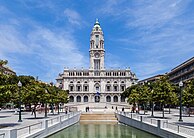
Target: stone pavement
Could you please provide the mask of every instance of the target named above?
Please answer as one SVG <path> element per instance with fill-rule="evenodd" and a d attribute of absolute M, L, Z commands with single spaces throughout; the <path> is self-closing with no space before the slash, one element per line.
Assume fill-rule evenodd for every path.
<path fill-rule="evenodd" d="M 37 117 L 37 119 L 34 118 L 34 115 L 31 115 L 31 112 L 22 112 L 22 122 L 18 122 L 19 117 L 18 113 L 15 113 L 15 110 L 11 109 L 12 110 L 7 109 L 5 110 L 1 110 L 0 113 L 0 128 L 5 126 L 9 126 L 5 128 L 7 129 L 15 127 L 13 128 L 20 128 L 24 126 L 32 125 L 33 124 L 38 123 L 46 119 L 53 118 L 59 115 L 57 113 L 56 111 L 54 114 L 49 112 L 47 118 L 44 117 L 44 112 L 41 113 L 37 111 L 36 113 Z M 66 113 L 60 113 L 60 115 L 64 114 Z"/>
<path fill-rule="evenodd" d="M 182 114 L 182 116 L 183 122 L 179 122 L 178 119 L 179 121 L 179 109 L 171 109 L 171 113 L 169 115 L 168 109 L 165 109 L 165 113 L 164 118 L 165 116 L 164 120 L 168 120 L 169 123 L 173 123 L 183 125 L 190 127 L 193 127 L 194 129 L 194 115 L 190 115 L 190 118 L 188 114 Z M 154 118 L 163 120 L 162 115 L 162 111 L 154 111 L 154 117 L 151 118 Z M 151 116 L 151 111 L 149 111 L 146 113 L 146 117 L 147 115 L 150 116 Z M 144 112 L 145 111 L 140 111 L 140 114 L 143 114 Z"/>
<path fill-rule="evenodd" d="M 18 122 L 19 114 L 18 116 L 18 112 L 16 115 L 14 110 L 3 110 L 1 111 L 0 112 L 0 127 L 1 129 L 2 125 L 8 126 L 10 127 L 19 128 L 33 124 L 38 123 L 46 119 L 53 118 L 57 116 L 57 112 L 55 112 L 54 116 L 52 113 L 48 113 L 48 118 L 44 118 L 44 112 L 41 113 L 37 112 L 37 119 L 34 119 L 34 115 L 31 115 L 31 112 L 22 112 L 22 121 L 24 122 Z M 125 107 L 125 112 L 130 112 L 130 108 L 131 109 L 129 105 L 121 105 L 101 104 L 83 104 L 85 105 L 81 105 L 77 106 L 78 110 L 80 110 L 85 113 L 85 109 L 88 105 L 90 108 L 90 109 L 88 113 L 111 113 L 115 112 L 116 108 L 116 106 L 118 111 L 122 111 L 122 108 Z M 177 109 L 171 109 L 171 113 L 169 115 L 168 111 L 167 113 L 168 109 L 166 109 L 165 116 L 165 120 L 168 120 L 168 122 L 179 124 L 194 128 L 194 115 L 189 116 L 184 114 L 183 115 L 182 120 L 183 118 L 183 122 L 179 122 L 179 110 Z M 162 112 L 160 111 L 154 111 L 154 116 L 153 118 L 159 119 L 163 119 L 162 116 Z M 151 114 L 151 112 L 149 110 L 146 114 L 146 116 L 150 116 Z M 140 111 L 140 114 L 143 115 L 143 112 L 145 111 Z M 64 113 L 59 113 L 62 114 L 66 114 Z M 107 108 L 104 107 L 106 106 Z M 112 108 L 113 106 L 113 110 Z"/>

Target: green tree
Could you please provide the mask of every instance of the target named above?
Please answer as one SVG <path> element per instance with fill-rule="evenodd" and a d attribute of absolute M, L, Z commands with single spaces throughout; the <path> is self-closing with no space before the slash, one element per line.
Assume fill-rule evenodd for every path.
<path fill-rule="evenodd" d="M 153 91 L 155 91 L 156 95 L 157 102 L 158 100 L 161 104 L 162 105 L 163 117 L 164 119 L 164 105 L 169 103 L 171 101 L 172 97 L 174 98 L 174 96 L 171 95 L 174 95 L 173 90 L 173 88 L 171 84 L 168 80 L 166 76 L 162 77 L 161 78 L 161 79 L 157 81 L 156 80 L 156 84 L 154 88 L 153 87 Z"/>
<path fill-rule="evenodd" d="M 183 101 L 183 105 L 187 106 L 187 107 L 189 110 L 189 117 L 190 115 L 190 107 L 193 106 L 194 106 L 194 79 L 189 81 L 186 83 L 185 89 L 181 92 L 183 92 L 183 96 L 182 101 Z"/>

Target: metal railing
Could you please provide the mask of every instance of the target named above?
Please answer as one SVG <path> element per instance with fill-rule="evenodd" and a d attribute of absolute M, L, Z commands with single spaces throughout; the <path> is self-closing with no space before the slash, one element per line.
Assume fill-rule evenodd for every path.
<path fill-rule="evenodd" d="M 115 112 L 118 114 L 123 115 L 129 118 L 140 121 L 146 123 L 153 125 L 157 127 L 158 125 L 158 120 L 160 120 L 161 129 L 167 129 L 175 131 L 175 133 L 180 133 L 188 135 L 194 136 L 194 127 L 189 127 L 184 125 L 172 123 L 169 123 L 168 120 L 160 119 L 148 118 L 148 116 L 143 116 L 136 114 L 132 113 L 120 112 Z"/>
<path fill-rule="evenodd" d="M 4 138 L 5 137 L 5 133 L 0 133 L 0 138 Z"/>
<path fill-rule="evenodd" d="M 56 118 L 49 119 L 48 122 L 48 126 L 51 126 L 59 122 L 59 120 L 60 122 L 59 117 L 54 117 Z"/>
<path fill-rule="evenodd" d="M 37 130 L 39 130 L 43 128 L 43 122 L 38 122 L 40 123 L 37 123 L 30 125 L 22 127 L 17 129 L 17 136 L 20 137 L 23 135 L 27 135 L 32 133 L 36 131 Z"/>
<path fill-rule="evenodd" d="M 163 126 L 161 127 L 176 131 L 177 133 L 181 133 L 194 136 L 194 128 L 182 125 L 173 123 L 165 122 L 163 122 Z"/>
<path fill-rule="evenodd" d="M 44 121 L 47 121 L 48 125 L 48 127 L 49 127 L 61 122 L 62 121 L 66 120 L 80 113 L 81 112 L 75 112 L 77 113 L 72 112 L 68 112 L 70 113 L 63 115 L 49 119 L 43 121 L 41 122 L 26 126 L 22 127 L 17 129 L 17 135 L 18 137 L 22 137 L 24 135 L 28 135 L 34 133 L 36 131 L 40 131 L 41 129 L 45 129 L 45 125 L 44 123 L 47 123 L 45 122 Z M 44 125 L 43 127 L 43 123 Z"/>
<path fill-rule="evenodd" d="M 159 119 L 149 118 L 146 116 L 142 116 L 136 113 L 124 112 L 116 112 L 118 113 L 125 116 L 130 118 L 133 119 L 140 121 L 141 121 L 142 118 L 142 122 L 148 123 L 153 125 L 156 126 L 157 126 L 157 120 Z"/>

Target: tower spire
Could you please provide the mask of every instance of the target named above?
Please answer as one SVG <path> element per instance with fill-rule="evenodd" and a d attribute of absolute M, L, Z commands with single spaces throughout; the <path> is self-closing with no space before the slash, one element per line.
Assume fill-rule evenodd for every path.
<path fill-rule="evenodd" d="M 100 25 L 99 20 L 98 22 L 98 18 L 96 18 L 96 21 L 94 25 Z"/>
<path fill-rule="evenodd" d="M 105 51 L 104 46 L 104 37 L 103 32 L 100 26 L 100 24 L 97 18 L 96 17 L 96 21 L 92 30 L 90 38 L 90 51 L 89 49 L 90 53 L 90 69 L 97 70 L 103 70 L 104 68 L 104 55 Z"/>

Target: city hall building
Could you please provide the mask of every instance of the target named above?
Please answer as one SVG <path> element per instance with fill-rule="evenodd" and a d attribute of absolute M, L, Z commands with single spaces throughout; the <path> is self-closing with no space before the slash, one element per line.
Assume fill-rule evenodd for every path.
<path fill-rule="evenodd" d="M 90 59 L 90 65 L 89 69 L 71 69 L 65 68 L 62 74 L 61 72 L 56 80 L 58 81 L 57 82 L 56 86 L 61 88 L 65 90 L 69 90 L 69 102 L 74 103 L 97 102 L 97 103 L 102 102 L 116 103 L 118 104 L 127 102 L 125 98 L 121 96 L 121 93 L 128 87 L 132 85 L 137 83 L 137 79 L 135 74 L 129 69 L 131 68 L 123 69 L 105 69 L 105 63 L 104 65 L 105 58 L 104 37 L 102 29 L 99 24 L 98 20 L 96 20 L 90 36 L 90 47 L 89 51 Z"/>

